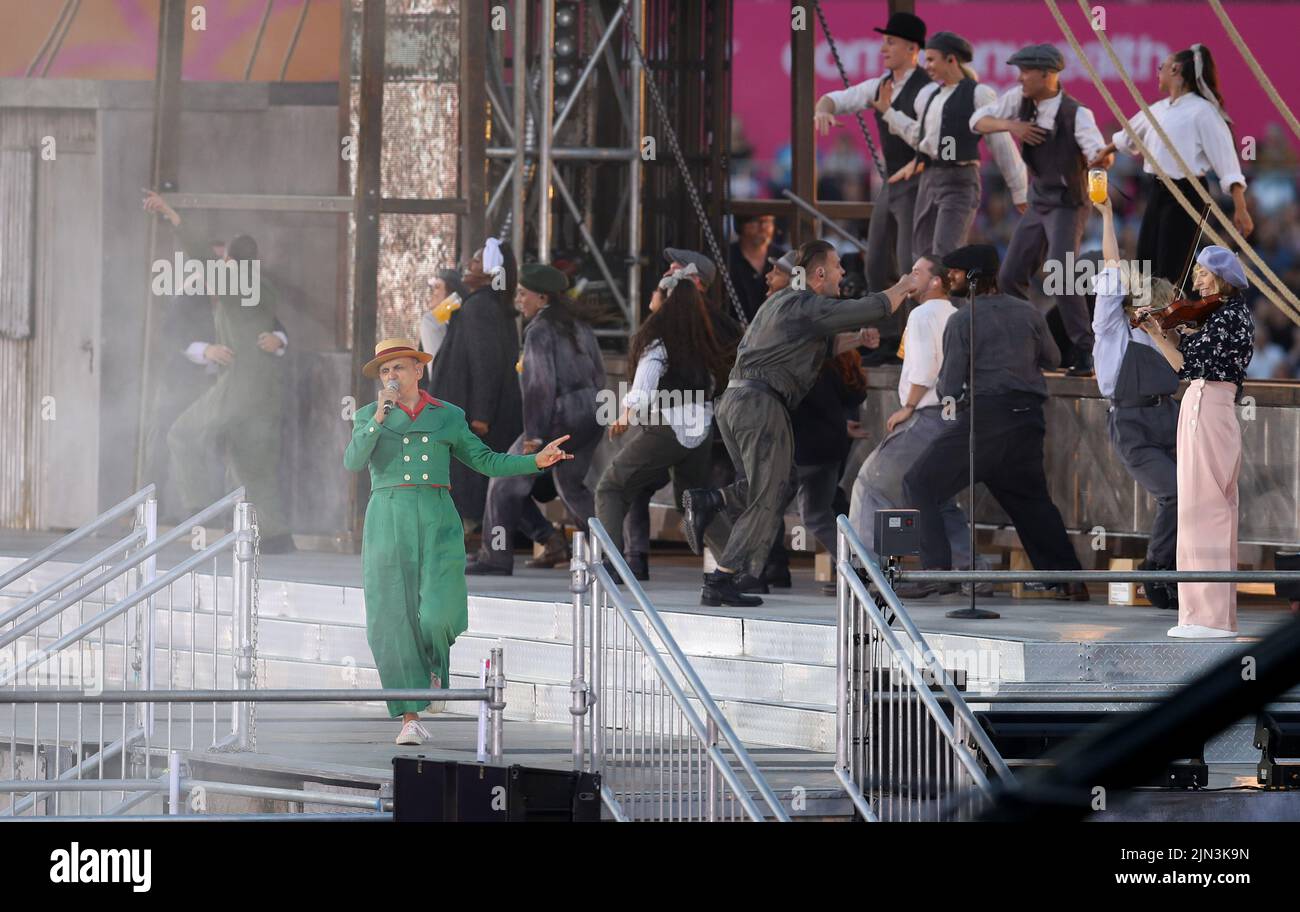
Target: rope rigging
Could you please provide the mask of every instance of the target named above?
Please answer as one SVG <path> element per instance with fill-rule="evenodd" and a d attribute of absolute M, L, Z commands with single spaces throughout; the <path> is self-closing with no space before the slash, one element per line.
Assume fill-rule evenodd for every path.
<path fill-rule="evenodd" d="M 1202 200 L 1222 223 L 1239 247 L 1282 292 L 1281 296 L 1246 264 L 1241 264 L 1249 280 L 1277 307 L 1295 323 L 1300 325 L 1300 302 L 1251 247 L 1187 165 L 1133 83 L 1104 33 L 1093 24 L 1086 0 L 1079 0 L 1079 5 L 1087 17 L 1096 36 L 1128 90 L 1146 116 L 1148 121 Z M 1091 63 L 1070 26 L 1062 14 L 1055 0 L 1044 0 L 1060 29 L 1106 102 L 1144 158 L 1175 199 L 1193 219 L 1199 219 L 1199 213 L 1155 159 L 1150 150 L 1137 133 Z M 1225 248 L 1229 246 L 1207 223 L 1203 230 L 1214 243 Z"/>

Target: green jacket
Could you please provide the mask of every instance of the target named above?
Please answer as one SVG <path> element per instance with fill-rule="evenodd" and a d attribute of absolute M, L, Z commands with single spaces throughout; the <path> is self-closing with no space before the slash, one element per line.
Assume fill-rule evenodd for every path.
<path fill-rule="evenodd" d="M 374 420 L 377 407 L 376 401 L 363 407 L 354 415 L 354 432 L 344 454 L 344 467 L 351 471 L 359 471 L 369 466 L 372 490 L 407 484 L 432 484 L 449 486 L 449 468 L 451 455 L 477 472 L 491 477 L 523 475 L 540 473 L 534 455 L 510 455 L 493 451 L 468 427 L 463 409 L 447 402 L 427 403 L 414 420 L 399 407 L 394 407 L 381 425 Z"/>

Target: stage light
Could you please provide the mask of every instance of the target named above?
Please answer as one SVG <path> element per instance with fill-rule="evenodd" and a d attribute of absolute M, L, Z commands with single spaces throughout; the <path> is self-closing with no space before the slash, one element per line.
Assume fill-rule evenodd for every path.
<path fill-rule="evenodd" d="M 1257 769 L 1259 783 L 1267 789 L 1287 790 L 1300 788 L 1300 712 L 1273 712 L 1265 711 L 1257 716 L 1254 744 L 1263 753 Z"/>
<path fill-rule="evenodd" d="M 566 36 L 555 41 L 555 56 L 560 59 L 566 59 L 574 56 L 577 50 L 575 41 L 571 38 Z"/>
<path fill-rule="evenodd" d="M 1098 725 L 1106 725 L 1137 714 L 1128 712 L 1067 710 L 1053 711 L 1001 711 L 976 711 L 975 716 L 988 735 L 993 746 L 1011 768 L 1051 766 L 1062 751 L 1069 751 L 1068 743 Z M 1204 745 L 1183 742 L 1177 745 L 1177 759 L 1169 760 L 1163 773 L 1150 783 L 1149 787 L 1173 789 L 1204 788 L 1208 781 L 1208 767 L 1204 759 Z M 972 739 L 970 747 L 978 752 L 979 763 L 991 773 L 991 764 Z"/>

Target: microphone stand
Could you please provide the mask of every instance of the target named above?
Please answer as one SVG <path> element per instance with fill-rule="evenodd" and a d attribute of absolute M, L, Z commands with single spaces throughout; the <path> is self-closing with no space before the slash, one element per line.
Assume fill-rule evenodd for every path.
<path fill-rule="evenodd" d="M 968 307 L 970 317 L 968 343 L 968 366 L 967 397 L 969 405 L 968 466 L 970 569 L 974 571 L 976 566 L 975 483 L 975 324 L 976 312 L 974 307 L 976 292 L 976 285 L 981 273 L 977 268 L 966 272 Z M 1000 617 L 999 613 L 976 607 L 976 582 L 970 581 L 970 607 L 953 610 L 945 613 L 945 617 L 957 619 L 996 619 Z"/>

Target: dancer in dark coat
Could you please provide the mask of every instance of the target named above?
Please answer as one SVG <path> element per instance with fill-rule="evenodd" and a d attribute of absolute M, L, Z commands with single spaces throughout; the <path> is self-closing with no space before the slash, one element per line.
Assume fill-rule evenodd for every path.
<path fill-rule="evenodd" d="M 491 450 L 506 451 L 522 430 L 522 404 L 516 367 L 520 352 L 513 300 L 517 274 L 514 258 L 508 246 L 490 238 L 473 256 L 462 281 L 470 294 L 449 321 L 447 334 L 434 365 L 427 390 L 437 398 L 455 402 L 464 409 L 469 426 Z M 452 498 L 469 532 L 482 523 L 488 478 L 455 462 L 451 467 Z"/>

